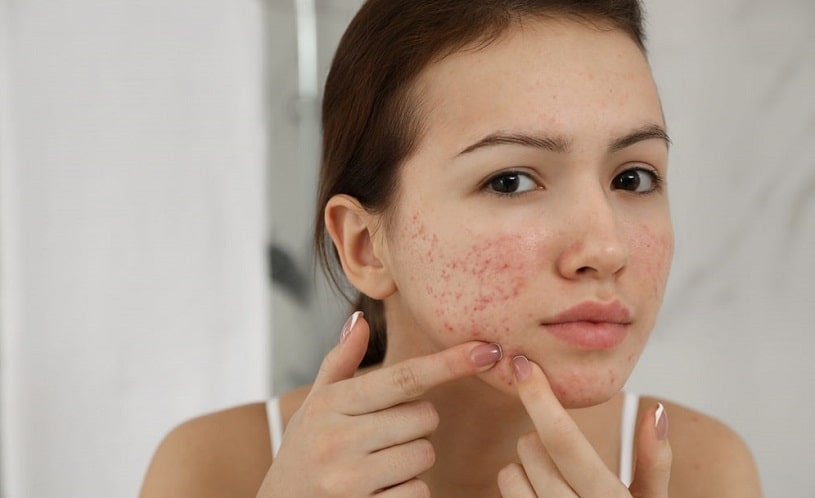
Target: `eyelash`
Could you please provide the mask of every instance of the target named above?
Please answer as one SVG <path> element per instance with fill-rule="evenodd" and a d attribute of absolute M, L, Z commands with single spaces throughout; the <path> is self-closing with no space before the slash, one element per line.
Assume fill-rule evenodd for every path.
<path fill-rule="evenodd" d="M 497 173 L 485 180 L 481 186 L 480 189 L 498 197 L 507 198 L 513 198 L 532 191 L 544 189 L 529 173 L 517 170 L 508 170 Z M 659 172 L 651 168 L 639 166 L 633 166 L 622 171 L 613 177 L 611 189 L 628 191 L 627 189 L 617 189 L 614 185 L 615 181 L 623 175 L 627 173 L 635 172 L 644 173 L 650 177 L 652 184 L 649 190 L 643 192 L 629 191 L 635 195 L 647 195 L 657 193 L 662 191 L 664 187 L 664 181 Z M 536 188 L 515 192 L 500 192 L 490 187 L 492 183 L 499 179 L 513 176 L 526 178 L 538 185 Z"/>
<path fill-rule="evenodd" d="M 639 166 L 635 166 L 626 169 L 615 176 L 612 180 L 612 188 L 614 188 L 614 181 L 616 180 L 626 173 L 635 172 L 641 172 L 647 174 L 651 179 L 652 185 L 650 189 L 644 192 L 630 191 L 636 195 L 647 195 L 662 192 L 664 185 L 664 181 L 659 172 L 651 168 Z"/>
<path fill-rule="evenodd" d="M 543 187 L 534 179 L 530 173 L 518 170 L 505 170 L 507 171 L 502 171 L 486 179 L 481 186 L 480 190 L 485 191 L 492 195 L 503 198 L 513 198 L 525 194 L 534 190 L 543 190 Z M 537 188 L 514 192 L 500 192 L 492 188 L 491 189 L 491 184 L 497 180 L 504 178 L 513 177 L 513 176 L 527 179 L 536 184 Z"/>

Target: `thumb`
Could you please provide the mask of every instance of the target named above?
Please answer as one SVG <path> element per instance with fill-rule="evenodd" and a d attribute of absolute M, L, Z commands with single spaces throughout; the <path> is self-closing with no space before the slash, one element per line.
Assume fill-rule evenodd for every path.
<path fill-rule="evenodd" d="M 334 383 L 354 376 L 366 352 L 370 333 L 369 326 L 361 311 L 356 311 L 348 319 L 342 329 L 339 342 L 324 358 L 314 382 L 312 389 Z"/>
<path fill-rule="evenodd" d="M 671 469 L 672 453 L 668 437 L 668 418 L 663 405 L 660 403 L 645 414 L 640 422 L 637 435 L 636 458 L 636 468 L 633 481 L 629 489 L 634 498 L 667 498 Z"/>

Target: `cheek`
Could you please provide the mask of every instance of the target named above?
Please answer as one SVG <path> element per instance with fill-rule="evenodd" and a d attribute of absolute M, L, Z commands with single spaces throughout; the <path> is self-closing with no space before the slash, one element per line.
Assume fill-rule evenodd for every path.
<path fill-rule="evenodd" d="M 413 270 L 408 277 L 424 308 L 432 312 L 430 327 L 455 340 L 480 339 L 500 342 L 511 331 L 513 319 L 520 311 L 516 300 L 526 287 L 534 266 L 534 254 L 539 253 L 537 242 L 521 235 L 504 233 L 481 236 L 462 231 L 452 233 L 448 231 L 432 231 L 414 215 L 408 246 Z"/>
<path fill-rule="evenodd" d="M 452 254 L 439 260 L 439 280 L 437 285 L 428 287 L 427 294 L 434 304 L 435 315 L 441 322 L 446 332 L 462 334 L 467 337 L 477 339 L 501 340 L 510 330 L 512 317 L 519 311 L 514 302 L 526 286 L 529 273 L 528 255 L 521 250 L 518 237 L 486 238 L 459 254 Z"/>
<path fill-rule="evenodd" d="M 638 228 L 637 236 L 632 239 L 632 267 L 637 268 L 642 276 L 644 288 L 650 289 L 652 298 L 661 301 L 666 285 L 672 259 L 674 245 L 672 232 L 669 227 L 659 231 L 648 225 L 643 225 Z"/>

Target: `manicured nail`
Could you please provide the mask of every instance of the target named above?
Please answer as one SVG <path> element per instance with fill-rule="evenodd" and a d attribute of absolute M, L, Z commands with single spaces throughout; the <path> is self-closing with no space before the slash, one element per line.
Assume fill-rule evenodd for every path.
<path fill-rule="evenodd" d="M 363 311 L 356 311 L 348 318 L 343 327 L 341 333 L 340 340 L 340 344 L 344 343 L 350 334 L 353 330 L 359 318 L 359 317 L 363 315 Z"/>
<path fill-rule="evenodd" d="M 528 377 L 531 373 L 531 367 L 527 358 L 523 355 L 517 355 L 512 359 L 512 363 L 515 376 L 518 381 L 522 381 Z"/>
<path fill-rule="evenodd" d="M 502 349 L 500 345 L 496 343 L 492 343 L 488 344 L 483 344 L 473 348 L 470 353 L 470 357 L 473 364 L 478 367 L 485 367 L 490 366 L 500 361 L 503 355 Z"/>
<path fill-rule="evenodd" d="M 668 428 L 668 421 L 667 414 L 662 403 L 659 403 L 657 409 L 655 413 L 655 427 L 656 435 L 658 440 L 664 440 L 667 438 Z"/>

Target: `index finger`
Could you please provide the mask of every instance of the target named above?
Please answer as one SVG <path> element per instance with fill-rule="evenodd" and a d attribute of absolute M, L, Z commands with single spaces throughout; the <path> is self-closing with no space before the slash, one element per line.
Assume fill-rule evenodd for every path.
<path fill-rule="evenodd" d="M 361 376 L 341 382 L 353 387 L 347 397 L 345 414 L 350 415 L 358 415 L 377 411 L 415 399 L 433 388 L 448 382 L 486 371 L 502 358 L 502 350 L 499 344 L 472 341 L 454 346 L 445 350 L 424 356 L 409 359 L 396 364 L 373 371 Z"/>
<path fill-rule="evenodd" d="M 539 366 L 522 356 L 513 358 L 513 367 L 516 373 L 520 398 L 528 413 L 547 452 L 565 480 L 579 496 L 608 496 L 609 482 L 621 487 L 621 482 L 607 467 L 586 437 L 562 405 L 553 392 L 543 371 Z M 614 480 L 604 479 L 599 476 L 606 476 Z"/>

